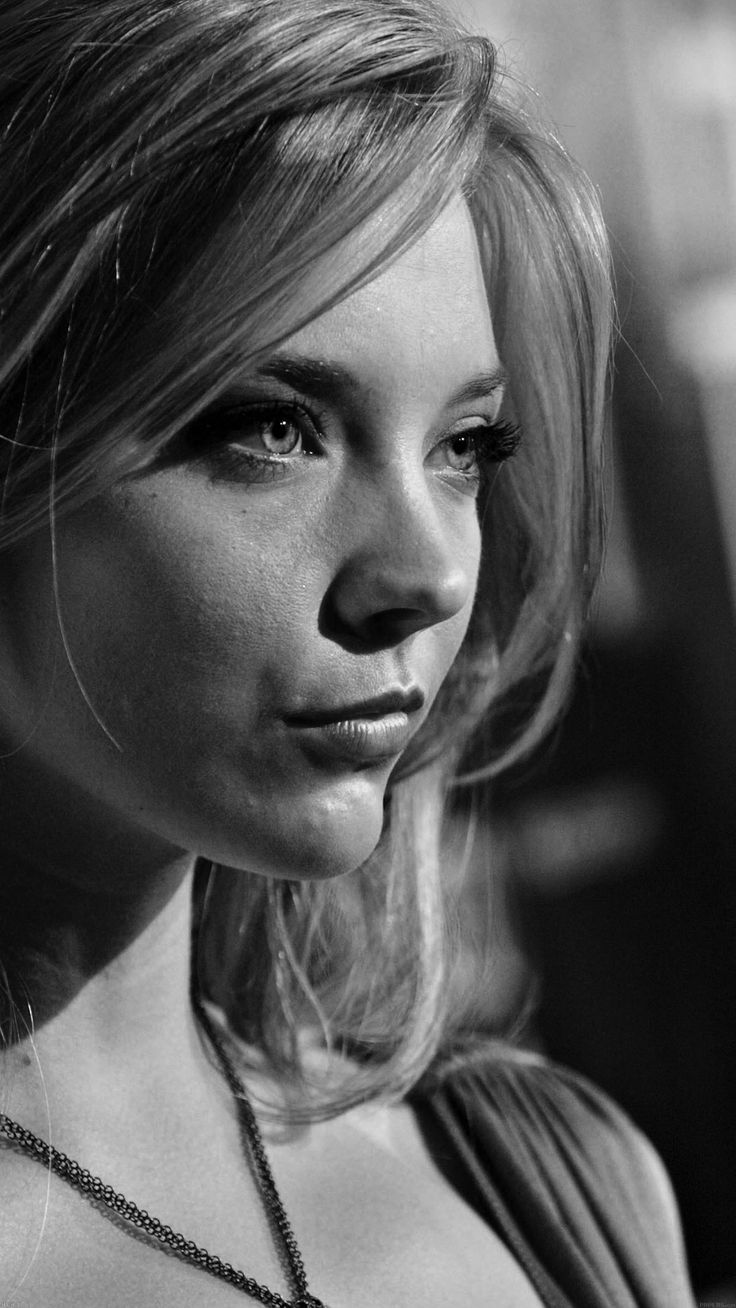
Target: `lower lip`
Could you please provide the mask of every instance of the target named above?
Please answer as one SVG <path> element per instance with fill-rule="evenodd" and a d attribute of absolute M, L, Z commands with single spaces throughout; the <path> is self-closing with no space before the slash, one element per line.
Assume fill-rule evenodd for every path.
<path fill-rule="evenodd" d="M 399 711 L 375 718 L 355 718 L 316 724 L 296 723 L 295 727 L 305 738 L 307 743 L 321 754 L 331 758 L 365 763 L 378 762 L 394 759 L 404 750 L 413 733 L 413 726 L 407 713 Z"/>

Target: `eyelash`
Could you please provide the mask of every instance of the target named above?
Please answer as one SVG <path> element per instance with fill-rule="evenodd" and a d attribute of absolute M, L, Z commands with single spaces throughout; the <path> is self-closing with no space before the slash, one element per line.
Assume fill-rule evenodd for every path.
<path fill-rule="evenodd" d="M 475 454 L 480 464 L 499 464 L 514 456 L 519 446 L 521 439 L 521 430 L 518 425 L 502 420 L 495 420 L 451 435 L 444 439 L 446 444 L 460 436 L 472 438 L 475 445 Z"/>
<path fill-rule="evenodd" d="M 316 457 L 313 451 L 304 450 L 296 454 L 255 453 L 224 438 L 223 430 L 243 418 L 252 424 L 261 419 L 289 418 L 302 430 L 303 438 L 311 438 L 313 444 L 320 446 L 328 416 L 315 410 L 312 404 L 298 397 L 291 400 L 234 404 L 212 409 L 203 415 L 187 432 L 187 444 L 196 457 L 210 466 L 214 480 L 231 479 L 247 482 L 265 482 L 286 474 L 293 459 L 300 457 Z M 449 468 L 450 474 L 469 483 L 482 482 L 485 469 L 512 458 L 521 442 L 520 426 L 507 421 L 497 420 L 452 433 L 438 442 L 436 446 L 447 445 L 461 437 L 472 439 L 479 470 L 470 472 Z"/>
<path fill-rule="evenodd" d="M 320 445 L 320 435 L 327 418 L 298 398 L 292 400 L 230 404 L 213 408 L 201 416 L 187 431 L 187 444 L 197 459 L 209 465 L 216 480 L 231 478 L 247 481 L 264 481 L 275 478 L 286 472 L 293 455 L 256 454 L 228 440 L 225 434 L 228 427 L 235 427 L 239 420 L 253 425 L 260 419 L 291 419 L 302 431 L 303 437 L 310 436 L 314 444 Z M 308 451 L 304 451 L 302 457 L 315 457 Z"/>

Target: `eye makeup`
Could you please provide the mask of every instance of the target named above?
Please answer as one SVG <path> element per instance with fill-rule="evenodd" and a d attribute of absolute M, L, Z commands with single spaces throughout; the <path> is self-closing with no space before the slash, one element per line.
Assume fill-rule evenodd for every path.
<path fill-rule="evenodd" d="M 478 422 L 456 431 L 440 440 L 430 453 L 427 463 L 432 469 L 465 493 L 478 495 L 483 485 L 489 481 L 491 469 L 512 457 L 518 447 L 521 437 L 520 429 L 510 423 L 497 420 L 493 422 Z"/>
<path fill-rule="evenodd" d="M 229 480 L 248 483 L 273 480 L 293 469 L 300 460 L 322 457 L 325 453 L 323 427 L 326 416 L 316 413 L 302 397 L 281 398 L 224 399 L 205 412 L 185 433 L 188 457 L 205 465 L 210 471 L 214 481 Z"/>
<path fill-rule="evenodd" d="M 464 436 L 472 441 L 475 455 L 480 464 L 492 463 L 497 464 L 505 461 L 515 454 L 521 442 L 521 430 L 518 425 L 508 421 L 498 420 L 492 423 L 482 424 L 447 438 L 450 442 Z"/>
<path fill-rule="evenodd" d="M 325 457 L 330 448 L 329 427 L 335 422 L 329 413 L 317 411 L 311 398 L 294 394 L 287 396 L 269 395 L 257 386 L 251 394 L 226 395 L 207 410 L 183 432 L 172 453 L 180 460 L 198 463 L 207 468 L 214 482 L 229 481 L 247 484 L 268 482 L 298 471 L 306 462 Z M 485 469 L 505 461 L 515 453 L 521 438 L 520 428 L 508 420 L 469 417 L 463 420 L 467 424 L 450 431 L 437 440 L 424 459 L 427 465 L 472 489 L 481 485 Z"/>

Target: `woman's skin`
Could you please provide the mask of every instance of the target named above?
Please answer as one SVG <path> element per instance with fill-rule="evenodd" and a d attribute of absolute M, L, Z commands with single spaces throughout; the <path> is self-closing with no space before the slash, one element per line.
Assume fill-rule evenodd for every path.
<path fill-rule="evenodd" d="M 380 835 L 384 791 L 401 745 L 390 722 L 385 747 L 344 745 L 309 719 L 392 691 L 409 694 L 403 740 L 419 728 L 460 646 L 470 618 L 480 554 L 472 464 L 453 437 L 496 420 L 501 401 L 500 370 L 473 229 L 465 206 L 457 200 L 413 247 L 378 277 L 293 336 L 279 351 L 278 371 L 311 360 L 311 388 L 247 374 L 235 402 L 249 412 L 211 424 L 159 466 L 110 490 L 59 524 L 57 534 L 58 622 L 49 539 L 42 536 L 16 550 L 0 581 L 2 888 L 0 955 L 22 1020 L 33 1014 L 34 1037 L 21 1032 L 1 1059 L 2 1108 L 170 1224 L 278 1289 L 283 1279 L 240 1148 L 230 1097 L 192 1020 L 188 999 L 190 900 L 194 853 L 270 876 L 332 876 L 364 862 Z M 424 1276 L 465 1288 L 464 1297 L 431 1302 L 487 1303 L 479 1273 L 491 1256 L 509 1305 L 534 1303 L 526 1283 L 492 1236 L 434 1172 L 404 1108 L 388 1114 L 394 1143 L 366 1146 L 365 1126 L 348 1117 L 274 1146 L 276 1172 L 316 1287 L 335 1308 L 382 1302 L 411 1306 Z M 0 1291 L 18 1303 L 228 1304 L 235 1292 L 131 1241 L 60 1183 L 51 1184 L 44 1240 L 32 1258 L 48 1197 L 44 1169 L 7 1151 L 0 1170 Z M 441 1253 L 411 1276 L 405 1254 L 433 1221 L 460 1234 L 465 1253 Z M 263 439 L 284 450 L 300 435 L 308 444 L 268 462 Z M 416 1207 L 413 1177 L 421 1176 L 431 1214 Z M 23 1289 L 9 1293 L 32 1261 Z"/>

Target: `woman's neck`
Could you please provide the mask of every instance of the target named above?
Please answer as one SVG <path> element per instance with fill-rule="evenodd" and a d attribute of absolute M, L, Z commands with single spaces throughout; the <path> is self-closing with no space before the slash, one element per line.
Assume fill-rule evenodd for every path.
<path fill-rule="evenodd" d="M 87 1123 L 131 1122 L 137 1113 L 145 1115 L 158 1098 L 212 1079 L 212 1070 L 190 1007 L 192 858 L 180 856 L 158 866 L 146 880 L 136 875 L 134 886 L 123 891 L 117 868 L 115 891 L 104 894 L 92 878 L 77 871 L 74 882 L 5 853 L 0 920 L 0 964 L 3 968 L 2 1025 L 6 1048 L 0 1056 L 0 1101 L 3 1111 L 44 1136 L 50 1123 L 66 1130 L 67 1150 L 82 1146 Z"/>

